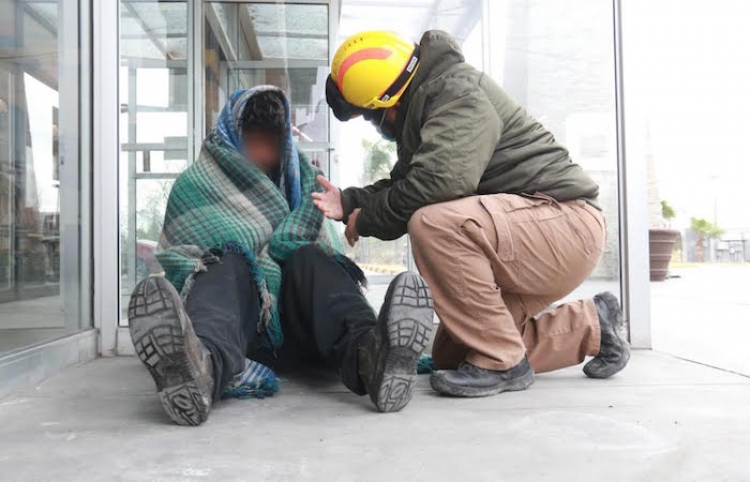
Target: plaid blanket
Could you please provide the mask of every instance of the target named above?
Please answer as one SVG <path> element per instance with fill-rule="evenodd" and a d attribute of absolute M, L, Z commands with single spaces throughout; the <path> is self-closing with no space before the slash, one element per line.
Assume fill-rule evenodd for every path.
<path fill-rule="evenodd" d="M 243 157 L 239 123 L 240 115 L 248 99 L 259 92 L 271 90 L 283 92 L 274 86 L 262 86 L 249 90 L 241 90 L 232 94 L 221 114 L 217 126 L 204 141 L 198 159 L 178 177 L 169 196 L 164 225 L 157 248 L 157 257 L 164 269 L 167 278 L 185 298 L 189 296 L 195 274 L 207 268 L 202 261 L 203 253 L 230 250 L 243 254 L 251 269 L 260 294 L 261 313 L 258 328 L 264 342 L 272 348 L 280 348 L 284 341 L 278 309 L 278 299 L 281 283 L 281 264 L 302 245 L 315 243 L 335 257 L 360 284 L 364 283 L 364 276 L 357 266 L 342 254 L 339 238 L 332 225 L 312 204 L 311 193 L 322 189 L 315 179 L 319 172 L 297 148 L 292 137 L 289 103 L 283 95 L 287 113 L 287 130 L 279 174 L 274 180 Z"/>

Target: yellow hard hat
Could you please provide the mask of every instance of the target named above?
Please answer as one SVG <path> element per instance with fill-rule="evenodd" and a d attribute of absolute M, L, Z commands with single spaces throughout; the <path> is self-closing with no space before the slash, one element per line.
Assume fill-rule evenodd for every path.
<path fill-rule="evenodd" d="M 394 33 L 386 31 L 367 31 L 353 35 L 343 42 L 336 52 L 331 67 L 331 77 L 346 101 L 357 107 L 367 109 L 380 109 L 392 107 L 396 104 L 417 71 L 419 60 L 419 45 Z"/>

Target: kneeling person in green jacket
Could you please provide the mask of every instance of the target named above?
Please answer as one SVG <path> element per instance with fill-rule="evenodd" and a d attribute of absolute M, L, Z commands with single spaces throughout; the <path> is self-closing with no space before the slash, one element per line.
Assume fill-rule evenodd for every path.
<path fill-rule="evenodd" d="M 431 378 L 432 387 L 443 395 L 480 396 L 525 389 L 533 383 L 535 374 L 582 363 L 587 356 L 595 357 L 584 366 L 584 372 L 591 378 L 608 378 L 626 367 L 630 355 L 620 303 L 611 293 L 602 293 L 592 298 L 549 307 L 572 292 L 586 280 L 601 258 L 606 235 L 605 220 L 597 203 L 599 187 L 570 157 L 568 151 L 537 121 L 491 79 L 467 63 L 454 39 L 443 31 L 426 31 L 418 45 L 389 32 L 360 32 L 342 43 L 335 56 L 327 86 L 327 101 L 339 121 L 361 115 L 374 124 L 383 136 L 397 141 L 398 160 L 388 178 L 362 188 L 340 190 L 321 177 L 325 192 L 313 194 L 315 204 L 328 218 L 344 221 L 350 245 L 361 236 L 392 240 L 409 233 L 417 266 L 433 291 L 436 311 L 441 321 L 434 344 L 433 357 L 438 370 Z"/>

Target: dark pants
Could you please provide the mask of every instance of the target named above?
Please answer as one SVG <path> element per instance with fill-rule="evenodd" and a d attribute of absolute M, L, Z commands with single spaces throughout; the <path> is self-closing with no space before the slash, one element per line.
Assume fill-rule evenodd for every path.
<path fill-rule="evenodd" d="M 196 333 L 212 354 L 216 381 L 214 399 L 218 400 L 224 388 L 234 375 L 243 370 L 245 357 L 264 363 L 295 361 L 321 362 L 340 369 L 344 385 L 356 394 L 364 394 L 365 390 L 358 373 L 358 361 L 357 348 L 360 337 L 375 326 L 376 316 L 357 285 L 341 265 L 313 245 L 300 248 L 282 267 L 282 286 L 279 305 L 285 342 L 276 359 L 269 350 L 261 348 L 258 330 L 259 314 L 259 295 L 250 269 L 242 256 L 229 252 L 215 262 L 207 264 L 207 271 L 197 274 L 186 307 Z"/>

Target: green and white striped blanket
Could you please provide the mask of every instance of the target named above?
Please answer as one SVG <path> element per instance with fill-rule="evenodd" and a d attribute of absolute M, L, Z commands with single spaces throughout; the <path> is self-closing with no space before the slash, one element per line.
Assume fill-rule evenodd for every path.
<path fill-rule="evenodd" d="M 169 196 L 164 226 L 157 248 L 157 257 L 164 269 L 167 278 L 185 298 L 189 295 L 194 275 L 207 268 L 200 259 L 207 250 L 233 250 L 242 253 L 252 270 L 260 295 L 261 314 L 258 329 L 268 346 L 277 350 L 283 344 L 284 338 L 281 328 L 278 301 L 281 283 L 281 264 L 303 245 L 315 243 L 327 251 L 343 265 L 357 282 L 364 283 L 364 275 L 354 263 L 341 254 L 341 244 L 332 224 L 313 206 L 311 194 L 322 189 L 315 179 L 319 172 L 297 148 L 292 138 L 288 103 L 283 95 L 287 108 L 287 135 L 279 177 L 275 182 L 242 155 L 238 121 L 247 99 L 261 91 L 275 90 L 281 93 L 277 87 L 264 86 L 235 92 L 223 110 L 217 126 L 204 141 L 198 159 L 178 177 Z"/>

